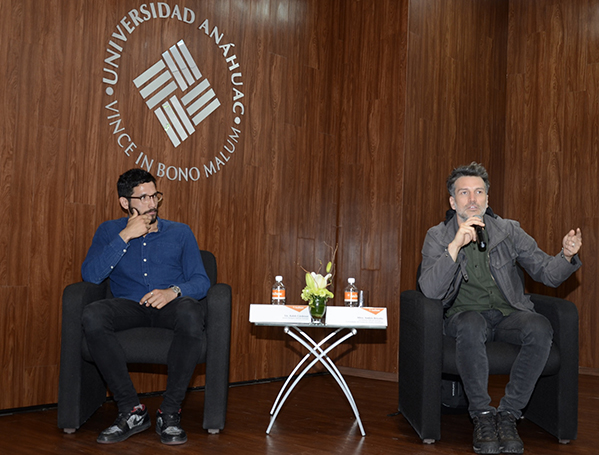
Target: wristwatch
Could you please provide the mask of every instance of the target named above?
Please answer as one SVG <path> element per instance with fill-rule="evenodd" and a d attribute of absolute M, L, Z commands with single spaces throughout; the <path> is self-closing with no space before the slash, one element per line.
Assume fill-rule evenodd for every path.
<path fill-rule="evenodd" d="M 169 288 L 174 291 L 178 298 L 179 297 L 181 296 L 181 290 L 178 286 L 174 285 Z"/>

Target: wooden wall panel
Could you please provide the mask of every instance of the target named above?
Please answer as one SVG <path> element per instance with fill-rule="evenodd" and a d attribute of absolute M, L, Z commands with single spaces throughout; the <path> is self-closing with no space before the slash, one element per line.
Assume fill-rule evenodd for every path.
<path fill-rule="evenodd" d="M 573 297 L 581 309 L 581 364 L 588 369 L 599 367 L 595 352 L 597 313 L 588 295 L 594 295 L 593 258 L 598 223 L 593 210 L 597 192 L 598 45 L 590 24 L 598 1 L 408 0 L 280 0 L 214 1 L 186 0 L 180 4 L 196 13 L 195 28 L 174 19 L 149 20 L 128 36 L 119 64 L 119 82 L 114 97 L 106 93 L 103 81 L 107 42 L 122 18 L 143 3 L 136 0 L 50 0 L 0 0 L 0 60 L 4 73 L 0 104 L 3 119 L 0 137 L 0 182 L 5 216 L 0 217 L 0 364 L 3 368 L 1 409 L 57 402 L 61 293 L 66 284 L 80 280 L 80 267 L 96 228 L 102 221 L 124 215 L 118 205 L 115 185 L 118 175 L 135 165 L 136 154 L 128 156 L 117 146 L 106 105 L 116 99 L 127 132 L 140 140 L 139 151 L 158 160 L 189 168 L 217 154 L 232 114 L 224 109 L 207 119 L 184 147 L 174 148 L 130 82 L 181 37 L 196 54 L 206 38 L 197 27 L 206 18 L 224 34 L 242 68 L 245 112 L 234 151 L 218 174 L 189 183 L 159 177 L 159 188 L 166 193 L 160 216 L 190 224 L 201 247 L 215 252 L 219 265 L 219 280 L 233 287 L 231 382 L 287 375 L 303 350 L 278 329 L 253 327 L 248 321 L 249 303 L 267 302 L 274 275 L 283 274 L 291 303 L 300 303 L 304 267 L 312 270 L 329 257 L 327 244 L 339 246 L 334 287 L 336 305 L 349 275 L 368 291 L 369 303 L 389 307 L 388 331 L 363 331 L 341 351 L 340 366 L 392 375 L 397 373 L 399 291 L 413 287 L 425 230 L 442 219 L 448 203 L 443 181 L 454 166 L 474 160 L 486 163 L 492 176 L 491 204 L 498 213 L 520 219 L 544 248 L 558 240 L 566 225 L 579 220 L 585 233 L 585 266 L 581 275 L 559 292 Z M 203 53 L 202 66 L 217 92 L 229 90 L 222 55 Z M 165 388 L 164 368 L 141 367 L 132 375 L 140 392 Z M 203 385 L 203 368 L 199 366 L 192 384 Z"/>
<path fill-rule="evenodd" d="M 427 229 L 443 220 L 449 205 L 445 182 L 452 169 L 459 165 L 476 161 L 484 164 L 489 171 L 491 180 L 490 205 L 501 215 L 503 206 L 503 195 L 500 188 L 496 192 L 494 182 L 499 183 L 503 177 L 504 117 L 506 97 L 505 80 L 500 75 L 505 73 L 507 38 L 507 2 L 462 0 L 442 1 L 411 1 L 408 35 L 408 52 L 405 141 L 405 179 L 403 193 L 403 209 L 401 289 L 413 289 L 416 284 L 416 269 L 421 260 L 421 248 Z"/>
<path fill-rule="evenodd" d="M 148 20 L 118 42 L 123 48 L 114 95 L 107 94 L 103 81 L 108 42 L 120 20 L 142 4 L 136 0 L 50 0 L 42 5 L 34 0 L 0 0 L 3 12 L 0 47 L 5 82 L 0 97 L 3 118 L 0 161 L 6 216 L 1 218 L 0 263 L 1 308 L 3 385 L 2 409 L 56 402 L 60 345 L 61 292 L 66 284 L 80 280 L 80 267 L 96 228 L 104 220 L 122 216 L 115 190 L 117 176 L 135 165 L 136 154 L 126 155 L 118 146 L 106 106 L 117 98 L 121 124 L 132 137 L 143 138 L 138 151 L 185 168 L 216 154 L 231 118 L 226 110 L 219 111 L 201 126 L 186 147 L 174 149 L 130 82 L 176 41 L 182 38 L 196 55 L 203 37 L 197 27 L 206 19 L 224 33 L 243 69 L 244 118 L 236 148 L 218 175 L 192 183 L 159 178 L 159 188 L 166 194 L 161 216 L 190 224 L 201 246 L 214 252 L 219 262 L 219 280 L 233 285 L 231 382 L 286 375 L 302 351 L 278 329 L 256 328 L 247 322 L 250 302 L 267 302 L 274 275 L 283 274 L 291 303 L 299 303 L 305 268 L 314 269 L 330 255 L 328 245 L 338 245 L 335 304 L 341 304 L 341 292 L 350 273 L 368 290 L 372 304 L 390 306 L 390 327 L 386 334 L 363 335 L 341 362 L 348 367 L 396 373 L 401 207 L 406 46 L 407 0 L 366 1 L 185 1 L 180 4 L 196 13 L 195 27 L 174 19 Z M 132 375 L 140 392 L 165 388 L 164 368 L 140 367 Z M 221 55 L 214 53 L 202 56 L 202 70 L 211 76 L 227 68 Z M 216 92 L 229 90 L 227 77 L 210 77 Z M 199 367 L 193 385 L 203 385 L 203 369 Z"/>
<path fill-rule="evenodd" d="M 7 409 L 23 406 L 25 392 L 24 381 L 24 350 L 21 336 L 23 331 L 22 327 L 26 325 L 27 317 L 26 309 L 27 297 L 27 288 L 23 286 L 0 286 L 0 331 L 2 338 L 0 345 L 0 367 L 3 372 L 0 376 L 0 385 L 3 390 L 11 392 L 0 394 L 0 409 Z"/>
<path fill-rule="evenodd" d="M 521 220 L 523 228 L 537 239 L 540 247 L 552 255 L 560 251 L 562 237 L 572 228 L 581 227 L 583 234 L 582 269 L 558 289 L 552 290 L 531 282 L 528 287 L 533 291 L 549 293 L 572 300 L 578 306 L 580 318 L 580 365 L 586 371 L 598 372 L 599 363 L 597 326 L 599 318 L 595 297 L 597 290 L 597 235 L 598 217 L 596 212 L 599 176 L 597 138 L 599 115 L 599 74 L 595 50 L 599 42 L 596 30 L 596 21 L 599 2 L 591 0 L 529 2 L 510 0 L 510 19 L 508 57 L 508 107 L 507 111 L 505 189 L 525 197 L 505 198 L 505 215 Z"/>
<path fill-rule="evenodd" d="M 399 2 L 351 2 L 347 12 L 345 46 L 343 98 L 341 108 L 342 142 L 338 150 L 339 160 L 340 192 L 337 222 L 339 245 L 336 291 L 338 301 L 349 277 L 355 277 L 358 287 L 366 289 L 370 303 L 375 306 L 383 305 L 388 308 L 389 326 L 386 332 L 360 331 L 351 351 L 339 362 L 344 366 L 397 373 L 396 363 L 398 339 L 400 249 L 398 231 L 401 224 L 401 207 L 397 205 L 403 183 L 402 154 L 406 56 L 404 52 L 407 17 Z"/>

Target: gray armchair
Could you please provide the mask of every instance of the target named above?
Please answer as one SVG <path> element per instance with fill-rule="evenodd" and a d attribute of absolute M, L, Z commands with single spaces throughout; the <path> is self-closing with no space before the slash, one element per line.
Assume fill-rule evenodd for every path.
<path fill-rule="evenodd" d="M 107 280 L 98 285 L 85 282 L 74 283 L 66 287 L 63 294 L 62 332 L 58 409 L 58 427 L 69 433 L 76 431 L 106 400 L 106 387 L 88 351 L 81 325 L 81 316 L 85 305 L 95 301 L 111 297 L 109 282 Z M 224 428 L 227 407 L 231 325 L 231 289 L 229 285 L 221 283 L 217 284 L 217 271 L 216 260 L 213 254 L 207 251 L 200 251 L 211 286 L 206 297 L 207 308 L 206 319 L 206 344 L 197 364 L 205 363 L 205 390 L 203 427 L 210 433 L 217 433 Z M 117 333 L 117 337 L 125 350 L 128 363 L 166 364 L 167 355 L 173 335 L 172 330 L 160 328 L 135 328 Z"/>
<path fill-rule="evenodd" d="M 425 443 L 433 443 L 441 438 L 441 414 L 442 410 L 441 387 L 443 377 L 459 378 L 455 361 L 455 339 L 443 335 L 443 306 L 441 301 L 428 299 L 419 291 L 411 290 L 401 293 L 400 300 L 399 394 L 399 410 Z M 566 443 L 577 437 L 578 397 L 578 310 L 572 302 L 554 297 L 530 294 L 537 312 L 547 317 L 553 326 L 554 338 L 549 358 L 528 405 L 523 416 L 559 439 L 559 443 Z M 513 362 L 519 351 L 519 346 L 498 342 L 488 342 L 487 347 L 491 374 L 509 374 Z"/>

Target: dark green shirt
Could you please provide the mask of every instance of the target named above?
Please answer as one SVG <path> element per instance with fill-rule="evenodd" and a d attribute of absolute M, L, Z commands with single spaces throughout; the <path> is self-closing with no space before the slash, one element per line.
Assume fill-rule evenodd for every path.
<path fill-rule="evenodd" d="M 468 281 L 463 280 L 461 284 L 455 301 L 446 314 L 447 317 L 462 311 L 483 311 L 493 309 L 501 311 L 503 315 L 507 315 L 516 310 L 506 301 L 491 274 L 489 264 L 489 251 L 480 252 L 476 242 L 472 242 L 461 249 L 465 253 L 467 260 L 466 270 L 468 277 Z"/>

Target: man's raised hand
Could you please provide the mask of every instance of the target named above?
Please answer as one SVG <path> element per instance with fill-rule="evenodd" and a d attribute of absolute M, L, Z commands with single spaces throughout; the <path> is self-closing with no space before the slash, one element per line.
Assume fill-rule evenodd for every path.
<path fill-rule="evenodd" d="M 582 236 L 580 228 L 577 228 L 577 230 L 572 229 L 563 237 L 562 244 L 564 256 L 568 261 L 571 261 L 572 257 L 577 254 L 581 247 L 582 243 Z"/>
<path fill-rule="evenodd" d="M 127 243 L 132 239 L 140 237 L 146 235 L 150 231 L 151 225 L 150 226 L 151 219 L 151 215 L 141 215 L 136 208 L 132 208 L 133 213 L 131 215 L 128 220 L 127 225 L 119 234 L 123 240 Z"/>

